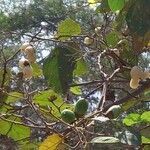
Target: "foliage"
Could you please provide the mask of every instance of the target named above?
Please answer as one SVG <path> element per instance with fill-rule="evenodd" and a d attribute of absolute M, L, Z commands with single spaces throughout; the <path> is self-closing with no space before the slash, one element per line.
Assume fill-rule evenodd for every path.
<path fill-rule="evenodd" d="M 150 57 L 150 22 L 149 18 L 150 14 L 149 8 L 150 4 L 150 0 L 85 0 L 81 1 L 75 0 L 45 0 L 17 0 L 11 1 L 0 1 L 0 43 L 0 125 L 0 149 L 12 149 L 38 149 L 42 150 L 49 149 L 83 149 L 86 147 L 88 149 L 120 149 L 121 146 L 125 149 L 132 148 L 136 149 L 140 148 L 149 149 L 148 145 L 150 141 L 149 133 L 150 123 L 150 73 L 149 69 Z M 22 49 L 19 47 L 24 43 L 28 43 L 26 48 Z M 130 78 L 134 79 L 136 86 L 132 86 Z M 134 68 L 139 68 L 140 76 L 136 71 L 133 73 Z M 86 100 L 84 104 L 80 100 Z M 66 111 L 68 115 L 66 119 Z M 20 66 L 20 59 L 22 64 Z M 32 58 L 32 62 L 29 58 Z"/>

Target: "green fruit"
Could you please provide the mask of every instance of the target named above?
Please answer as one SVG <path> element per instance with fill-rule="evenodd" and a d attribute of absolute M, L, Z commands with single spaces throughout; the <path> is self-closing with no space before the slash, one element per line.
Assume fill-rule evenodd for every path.
<path fill-rule="evenodd" d="M 75 105 L 75 114 L 77 117 L 81 117 L 85 115 L 88 109 L 88 103 L 85 99 L 81 99 L 80 101 L 79 99 Z"/>
<path fill-rule="evenodd" d="M 74 122 L 75 120 L 75 115 L 73 111 L 66 109 L 61 112 L 61 117 L 63 121 L 70 124 Z"/>

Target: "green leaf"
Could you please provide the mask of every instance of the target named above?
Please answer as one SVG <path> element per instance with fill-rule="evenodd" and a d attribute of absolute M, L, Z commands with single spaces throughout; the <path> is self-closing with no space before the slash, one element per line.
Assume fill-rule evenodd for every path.
<path fill-rule="evenodd" d="M 61 97 L 56 93 L 52 90 L 45 90 L 47 91 L 43 91 L 37 94 L 33 97 L 33 101 L 37 104 L 41 106 L 43 109 L 41 110 L 45 111 L 45 113 L 49 111 L 47 111 L 49 106 L 50 110 L 51 108 L 51 113 L 56 116 L 59 117 L 60 117 L 60 112 L 65 109 L 68 108 L 72 109 L 73 105 L 65 103 Z"/>
<path fill-rule="evenodd" d="M 144 145 L 143 150 L 150 150 L 150 145 Z M 148 140 L 149 141 L 150 143 L 150 140 Z M 147 142 L 147 139 L 146 140 Z"/>
<path fill-rule="evenodd" d="M 109 137 L 105 136 L 107 137 L 103 136 L 105 137 L 101 136 L 99 137 L 97 137 L 93 139 L 92 140 L 90 143 L 119 143 L 120 142 L 119 139 L 118 139 L 114 137 Z"/>
<path fill-rule="evenodd" d="M 74 75 L 79 76 L 85 75 L 88 71 L 88 67 L 85 61 L 83 60 L 85 59 L 79 59 L 76 64 L 76 67 L 73 73 Z"/>
<path fill-rule="evenodd" d="M 81 95 L 82 93 L 81 88 L 78 86 L 74 86 L 76 87 L 71 87 L 70 90 L 73 94 L 77 95 Z"/>
<path fill-rule="evenodd" d="M 43 66 L 43 73 L 45 77 L 45 78 L 48 82 L 49 86 L 53 88 L 57 93 L 61 93 L 64 94 L 68 91 L 69 87 L 69 83 L 70 85 L 72 83 L 73 73 L 74 68 L 75 64 L 74 57 L 73 59 L 72 54 L 70 50 L 65 48 L 58 47 L 54 49 L 53 49 L 52 53 L 46 58 L 44 63 Z"/>
<path fill-rule="evenodd" d="M 6 103 L 10 103 L 15 102 L 23 98 L 23 94 L 18 92 L 10 92 L 6 100 Z"/>
<path fill-rule="evenodd" d="M 110 9 L 114 12 L 118 10 L 120 10 L 124 7 L 125 1 L 126 0 L 108 0 L 108 2 Z"/>
<path fill-rule="evenodd" d="M 145 122 L 150 123 L 150 111 L 145 111 L 141 116 L 141 120 Z"/>
<path fill-rule="evenodd" d="M 69 37 L 79 35 L 81 33 L 81 29 L 80 24 L 79 24 L 73 20 L 69 18 L 65 19 L 65 20 L 60 22 L 58 26 L 58 32 L 57 30 L 58 37 L 61 37 L 58 39 L 65 40 L 69 38 Z"/>
<path fill-rule="evenodd" d="M 42 69 L 40 67 L 37 63 L 32 63 L 31 65 L 33 69 L 33 75 L 34 77 L 38 77 L 43 75 Z"/>
<path fill-rule="evenodd" d="M 142 136 L 142 143 L 145 144 L 150 144 L 150 136 L 149 138 Z"/>
<path fill-rule="evenodd" d="M 125 111 L 134 106 L 137 104 L 137 100 L 135 99 L 130 99 L 128 100 L 124 103 L 122 105 L 123 110 Z"/>
<path fill-rule="evenodd" d="M 0 134 L 6 135 L 7 133 L 7 135 L 15 140 L 18 140 L 29 137 L 30 135 L 30 128 L 20 125 L 8 122 L 1 120 L 0 123 L 0 127 L 1 131 L 0 129 Z M 12 118 L 8 118 L 8 119 L 18 121 L 20 121 L 20 119 L 16 119 L 18 120 Z"/>
<path fill-rule="evenodd" d="M 29 141 L 24 141 L 26 142 L 22 141 L 21 142 L 20 141 L 18 145 L 20 146 L 18 146 L 20 150 L 38 150 L 38 148 L 40 144 L 38 142 L 32 143 Z"/>
<path fill-rule="evenodd" d="M 111 32 L 110 33 L 106 35 L 106 39 L 107 43 L 110 47 L 115 47 L 119 40 L 119 36 L 118 32 L 113 31 Z"/>
<path fill-rule="evenodd" d="M 129 114 L 126 118 L 123 119 L 123 123 L 128 126 L 131 126 L 136 124 L 140 122 L 141 120 L 140 119 L 140 115 L 135 113 L 133 113 Z"/>

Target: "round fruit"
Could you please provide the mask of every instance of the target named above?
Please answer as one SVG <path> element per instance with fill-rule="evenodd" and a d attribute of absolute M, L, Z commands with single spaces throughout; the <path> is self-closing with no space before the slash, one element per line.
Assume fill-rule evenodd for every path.
<path fill-rule="evenodd" d="M 20 49 L 23 51 L 29 46 L 30 46 L 30 43 L 25 43 L 21 45 Z"/>
<path fill-rule="evenodd" d="M 65 122 L 70 124 L 74 122 L 75 120 L 75 115 L 73 111 L 66 109 L 61 112 L 61 117 L 64 122 L 65 120 Z"/>
<path fill-rule="evenodd" d="M 85 37 L 84 42 L 84 44 L 89 45 L 93 43 L 93 39 L 88 37 Z"/>
<path fill-rule="evenodd" d="M 77 117 L 81 117 L 85 115 L 87 113 L 88 107 L 88 102 L 84 99 L 80 99 L 82 100 L 78 100 L 75 105 L 75 114 Z"/>
<path fill-rule="evenodd" d="M 133 79 L 131 78 L 130 82 L 130 86 L 133 90 L 134 89 L 138 88 L 139 84 L 139 81 L 141 80 L 137 79 Z"/>
<path fill-rule="evenodd" d="M 25 66 L 23 69 L 23 77 L 27 79 L 31 79 L 33 74 L 33 70 L 32 70 L 31 66 Z"/>
<path fill-rule="evenodd" d="M 98 34 L 100 33 L 101 29 L 101 27 L 96 27 L 95 29 L 95 33 Z"/>
<path fill-rule="evenodd" d="M 25 50 L 24 52 L 26 53 L 27 57 L 27 59 L 30 61 L 28 62 L 34 63 L 36 60 L 35 51 L 33 47 L 32 46 L 28 46 Z"/>
<path fill-rule="evenodd" d="M 120 115 L 121 111 L 122 113 L 123 111 L 120 105 L 115 105 L 111 107 L 107 110 L 106 115 L 106 116 L 110 117 L 109 116 L 111 116 L 111 118 L 116 118 Z M 110 114 L 111 114 L 112 115 L 110 115 Z"/>
<path fill-rule="evenodd" d="M 130 74 L 132 79 L 138 79 L 142 77 L 143 76 L 143 72 L 142 69 L 137 66 L 135 66 L 131 69 Z"/>

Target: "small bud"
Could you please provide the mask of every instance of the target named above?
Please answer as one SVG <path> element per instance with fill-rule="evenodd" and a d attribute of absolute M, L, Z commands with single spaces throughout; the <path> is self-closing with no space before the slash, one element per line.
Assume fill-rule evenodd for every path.
<path fill-rule="evenodd" d="M 100 33 L 101 29 L 101 27 L 96 27 L 95 29 L 95 33 L 98 34 Z"/>
<path fill-rule="evenodd" d="M 30 63 L 34 63 L 36 60 L 35 50 L 32 46 L 28 46 L 25 50 L 26 56 L 27 54 L 27 59 L 28 59 Z"/>
<path fill-rule="evenodd" d="M 88 37 L 85 37 L 84 42 L 84 44 L 89 45 L 93 43 L 93 39 Z"/>

